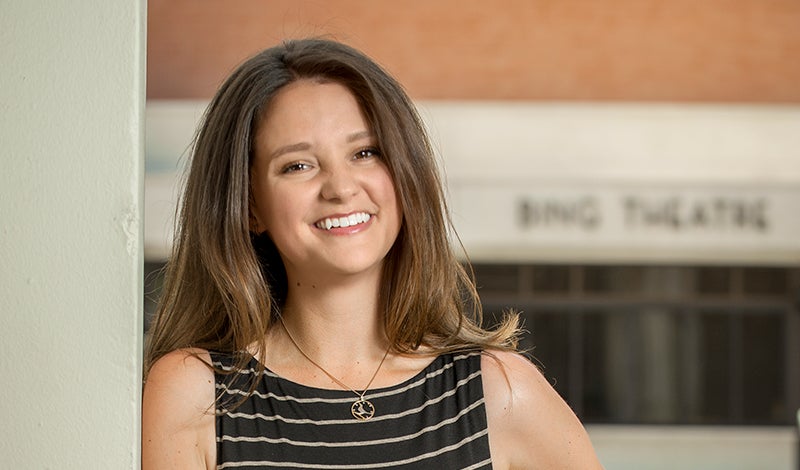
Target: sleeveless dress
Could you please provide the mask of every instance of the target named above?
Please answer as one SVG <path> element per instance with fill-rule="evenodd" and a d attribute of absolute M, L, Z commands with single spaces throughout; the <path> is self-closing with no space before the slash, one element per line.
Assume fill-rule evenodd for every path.
<path fill-rule="evenodd" d="M 356 420 L 350 408 L 359 398 L 351 391 L 319 389 L 301 385 L 283 378 L 267 370 L 258 379 L 254 394 L 232 411 L 227 410 L 226 403 L 237 402 L 246 396 L 258 365 L 253 358 L 244 373 L 231 383 L 231 375 L 216 374 L 216 388 L 221 397 L 216 416 L 217 468 L 278 469 L 491 469 L 487 424 L 481 373 L 481 353 L 442 354 L 414 377 L 398 385 L 368 391 L 365 398 L 374 405 L 374 417 L 364 421 Z M 232 361 L 228 355 L 210 353 L 215 366 L 229 371 Z"/>

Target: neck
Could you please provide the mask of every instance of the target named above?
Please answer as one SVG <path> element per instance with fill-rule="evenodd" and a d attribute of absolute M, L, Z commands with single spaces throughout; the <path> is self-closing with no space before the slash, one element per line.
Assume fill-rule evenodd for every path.
<path fill-rule="evenodd" d="M 277 374 L 301 384 L 322 388 L 365 390 L 397 384 L 412 377 L 430 362 L 431 358 L 426 356 L 405 356 L 391 353 L 383 324 L 382 311 L 379 304 L 380 276 L 368 277 L 353 277 L 339 276 L 335 282 L 325 282 L 321 279 L 300 279 L 287 271 L 289 283 L 287 299 L 282 312 L 283 326 L 280 322 L 268 332 L 265 361 L 268 368 Z"/>
<path fill-rule="evenodd" d="M 286 327 L 304 351 L 312 357 L 319 359 L 334 367 L 347 364 L 351 367 L 356 362 L 372 363 L 376 357 L 383 354 L 387 346 L 379 304 L 380 276 L 343 276 L 332 282 L 316 279 L 299 280 L 295 276 L 290 276 L 286 303 L 282 314 Z"/>

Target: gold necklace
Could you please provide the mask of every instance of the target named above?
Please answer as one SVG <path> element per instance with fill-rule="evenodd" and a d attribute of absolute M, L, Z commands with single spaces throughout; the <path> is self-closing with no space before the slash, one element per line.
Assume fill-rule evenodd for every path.
<path fill-rule="evenodd" d="M 290 340 L 297 349 L 306 359 L 323 372 L 332 380 L 340 386 L 356 394 L 358 398 L 351 406 L 351 413 L 356 420 L 365 421 L 374 416 L 375 410 L 374 404 L 365 398 L 365 395 L 385 361 L 388 355 L 391 346 L 388 347 L 374 373 L 361 394 L 351 387 L 345 384 L 330 373 L 315 361 L 307 354 L 303 350 L 295 340 L 285 324 L 282 317 L 279 317 L 280 321 Z"/>

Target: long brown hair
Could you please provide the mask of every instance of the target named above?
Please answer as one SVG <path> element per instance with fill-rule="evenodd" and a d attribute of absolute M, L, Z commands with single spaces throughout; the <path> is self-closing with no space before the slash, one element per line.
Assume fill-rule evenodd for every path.
<path fill-rule="evenodd" d="M 181 203 L 172 254 L 166 269 L 165 283 L 146 346 L 145 376 L 156 359 L 176 349 L 191 347 L 223 352 L 243 351 L 255 343 L 262 355 L 265 336 L 285 300 L 286 280 L 282 263 L 269 237 L 250 233 L 250 173 L 254 136 L 266 106 L 281 88 L 298 79 L 332 80 L 348 88 L 356 97 L 377 140 L 392 177 L 402 212 L 407 217 L 384 265 L 380 297 L 386 334 L 396 352 L 412 352 L 422 345 L 437 352 L 465 349 L 516 348 L 517 318 L 511 314 L 494 331 L 481 328 L 481 305 L 471 276 L 452 250 L 450 236 L 455 240 L 434 155 L 419 115 L 401 86 L 377 64 L 357 50 L 337 42 L 320 39 L 290 40 L 260 53 L 243 63 L 224 83 L 210 103 L 195 138 L 189 170 Z"/>

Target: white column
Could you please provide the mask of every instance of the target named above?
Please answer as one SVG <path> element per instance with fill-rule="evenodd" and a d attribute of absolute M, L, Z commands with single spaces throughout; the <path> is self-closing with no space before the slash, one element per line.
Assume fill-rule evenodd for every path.
<path fill-rule="evenodd" d="M 0 202 L 0 379 L 3 387 L 0 402 L 0 460 L 3 468 L 112 469 L 139 468 L 139 427 L 141 351 L 141 303 L 143 131 L 146 0 L 85 0 L 77 1 L 3 0 L 0 4 Z"/>

